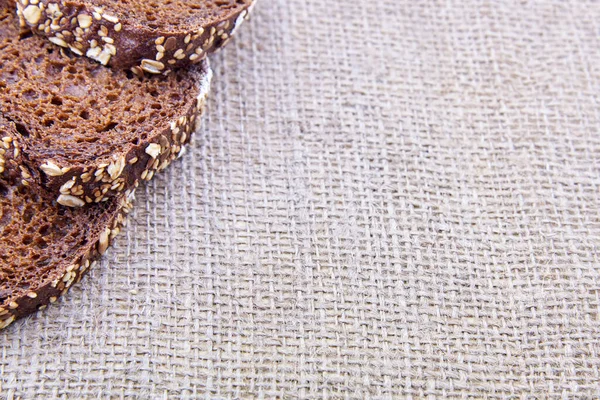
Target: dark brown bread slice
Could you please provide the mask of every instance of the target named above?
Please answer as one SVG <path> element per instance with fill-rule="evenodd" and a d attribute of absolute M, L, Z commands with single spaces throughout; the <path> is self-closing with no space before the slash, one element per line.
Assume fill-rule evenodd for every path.
<path fill-rule="evenodd" d="M 16 125 L 16 131 L 12 138 L 20 151 L 19 159 L 22 163 L 24 180 L 47 189 L 53 199 L 66 206 L 81 206 L 87 203 L 100 202 L 136 186 L 139 180 L 150 180 L 157 171 L 163 169 L 181 153 L 195 127 L 204 106 L 212 74 L 206 60 L 188 70 L 177 70 L 165 77 L 138 77 L 128 71 L 106 68 L 85 58 L 70 56 L 40 37 L 31 34 L 19 36 L 18 27 L 10 11 L 5 8 L 0 10 L 0 114 Z"/>
<path fill-rule="evenodd" d="M 50 41 L 79 55 L 84 55 L 103 64 L 123 69 L 131 69 L 135 72 L 163 73 L 173 68 L 185 66 L 198 62 L 210 53 L 225 45 L 235 31 L 248 15 L 254 0 L 100 0 L 17 0 L 18 14 L 22 24 L 30 26 L 34 32 L 48 37 Z"/>
<path fill-rule="evenodd" d="M 131 207 L 130 198 L 124 194 L 101 204 L 78 209 L 61 207 L 41 196 L 38 191 L 21 184 L 20 167 L 14 160 L 15 149 L 10 138 L 15 136 L 16 126 L 0 117 L 0 171 L 0 258 L 0 329 L 5 328 L 18 318 L 44 308 L 66 292 L 74 282 L 78 282 L 99 256 L 104 253 L 112 240 L 119 232 Z"/>

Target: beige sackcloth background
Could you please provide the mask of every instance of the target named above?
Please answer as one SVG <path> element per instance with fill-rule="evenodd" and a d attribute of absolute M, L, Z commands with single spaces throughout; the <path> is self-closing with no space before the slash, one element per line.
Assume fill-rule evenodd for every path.
<path fill-rule="evenodd" d="M 230 46 L 212 59 L 215 72 L 213 90 L 203 125 L 187 155 L 137 194 L 138 202 L 125 233 L 94 271 L 57 304 L 0 332 L 1 398 L 143 398 L 330 398 L 598 398 L 600 392 L 600 3 L 595 1 L 262 0 Z"/>

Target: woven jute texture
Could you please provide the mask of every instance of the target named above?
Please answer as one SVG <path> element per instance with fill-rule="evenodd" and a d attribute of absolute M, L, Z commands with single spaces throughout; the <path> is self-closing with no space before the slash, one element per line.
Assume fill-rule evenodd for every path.
<path fill-rule="evenodd" d="M 213 91 L 204 122 L 186 156 L 139 191 L 137 204 L 125 233 L 95 270 L 57 304 L 0 332 L 1 398 L 165 398 L 442 398 L 597 398 L 600 394 L 600 2 L 592 1 L 262 0 L 230 46 L 211 59 L 215 72 Z"/>

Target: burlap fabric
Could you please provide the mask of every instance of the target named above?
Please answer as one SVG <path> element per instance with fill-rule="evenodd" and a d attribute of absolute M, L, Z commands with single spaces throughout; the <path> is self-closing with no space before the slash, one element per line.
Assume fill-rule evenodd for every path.
<path fill-rule="evenodd" d="M 214 88 L 203 127 L 186 157 L 141 190 L 128 228 L 103 262 L 60 303 L 0 333 L 1 398 L 398 398 L 402 397 L 593 398 L 600 394 L 600 3 L 589 1 L 367 1 L 263 0 L 231 46 L 213 58 Z"/>

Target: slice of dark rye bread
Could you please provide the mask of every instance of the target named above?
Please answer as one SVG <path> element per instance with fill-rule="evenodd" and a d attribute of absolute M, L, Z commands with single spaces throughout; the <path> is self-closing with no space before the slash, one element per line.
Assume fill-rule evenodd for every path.
<path fill-rule="evenodd" d="M 19 152 L 16 161 L 21 163 L 22 177 L 25 182 L 42 187 L 61 204 L 67 206 L 82 206 L 87 203 L 97 203 L 137 186 L 140 180 L 150 180 L 156 172 L 162 170 L 174 159 L 180 155 L 199 121 L 209 89 L 212 73 L 206 60 L 189 69 L 175 71 L 167 76 L 138 77 L 130 72 L 107 68 L 81 57 L 70 56 L 40 37 L 29 34 L 19 36 L 19 29 L 11 11 L 6 8 L 0 10 L 0 114 L 15 125 L 16 131 L 9 135 Z"/>
<path fill-rule="evenodd" d="M 122 69 L 131 69 L 135 72 L 163 73 L 171 69 L 197 63 L 208 54 L 225 45 L 240 25 L 248 16 L 254 0 L 54 0 L 17 0 L 18 14 L 22 24 L 30 26 L 35 33 L 46 36 L 54 44 L 70 49 L 73 53 L 86 56 L 103 64 Z"/>
<path fill-rule="evenodd" d="M 38 191 L 21 183 L 20 167 L 10 155 L 17 151 L 10 138 L 14 136 L 16 128 L 14 124 L 0 117 L 0 154 L 3 160 L 0 167 L 0 329 L 5 328 L 18 318 L 43 308 L 54 302 L 70 288 L 73 283 L 78 282 L 99 256 L 104 253 L 125 222 L 125 216 L 131 209 L 131 195 L 122 194 L 98 205 L 77 209 L 61 207 L 41 196 Z"/>

